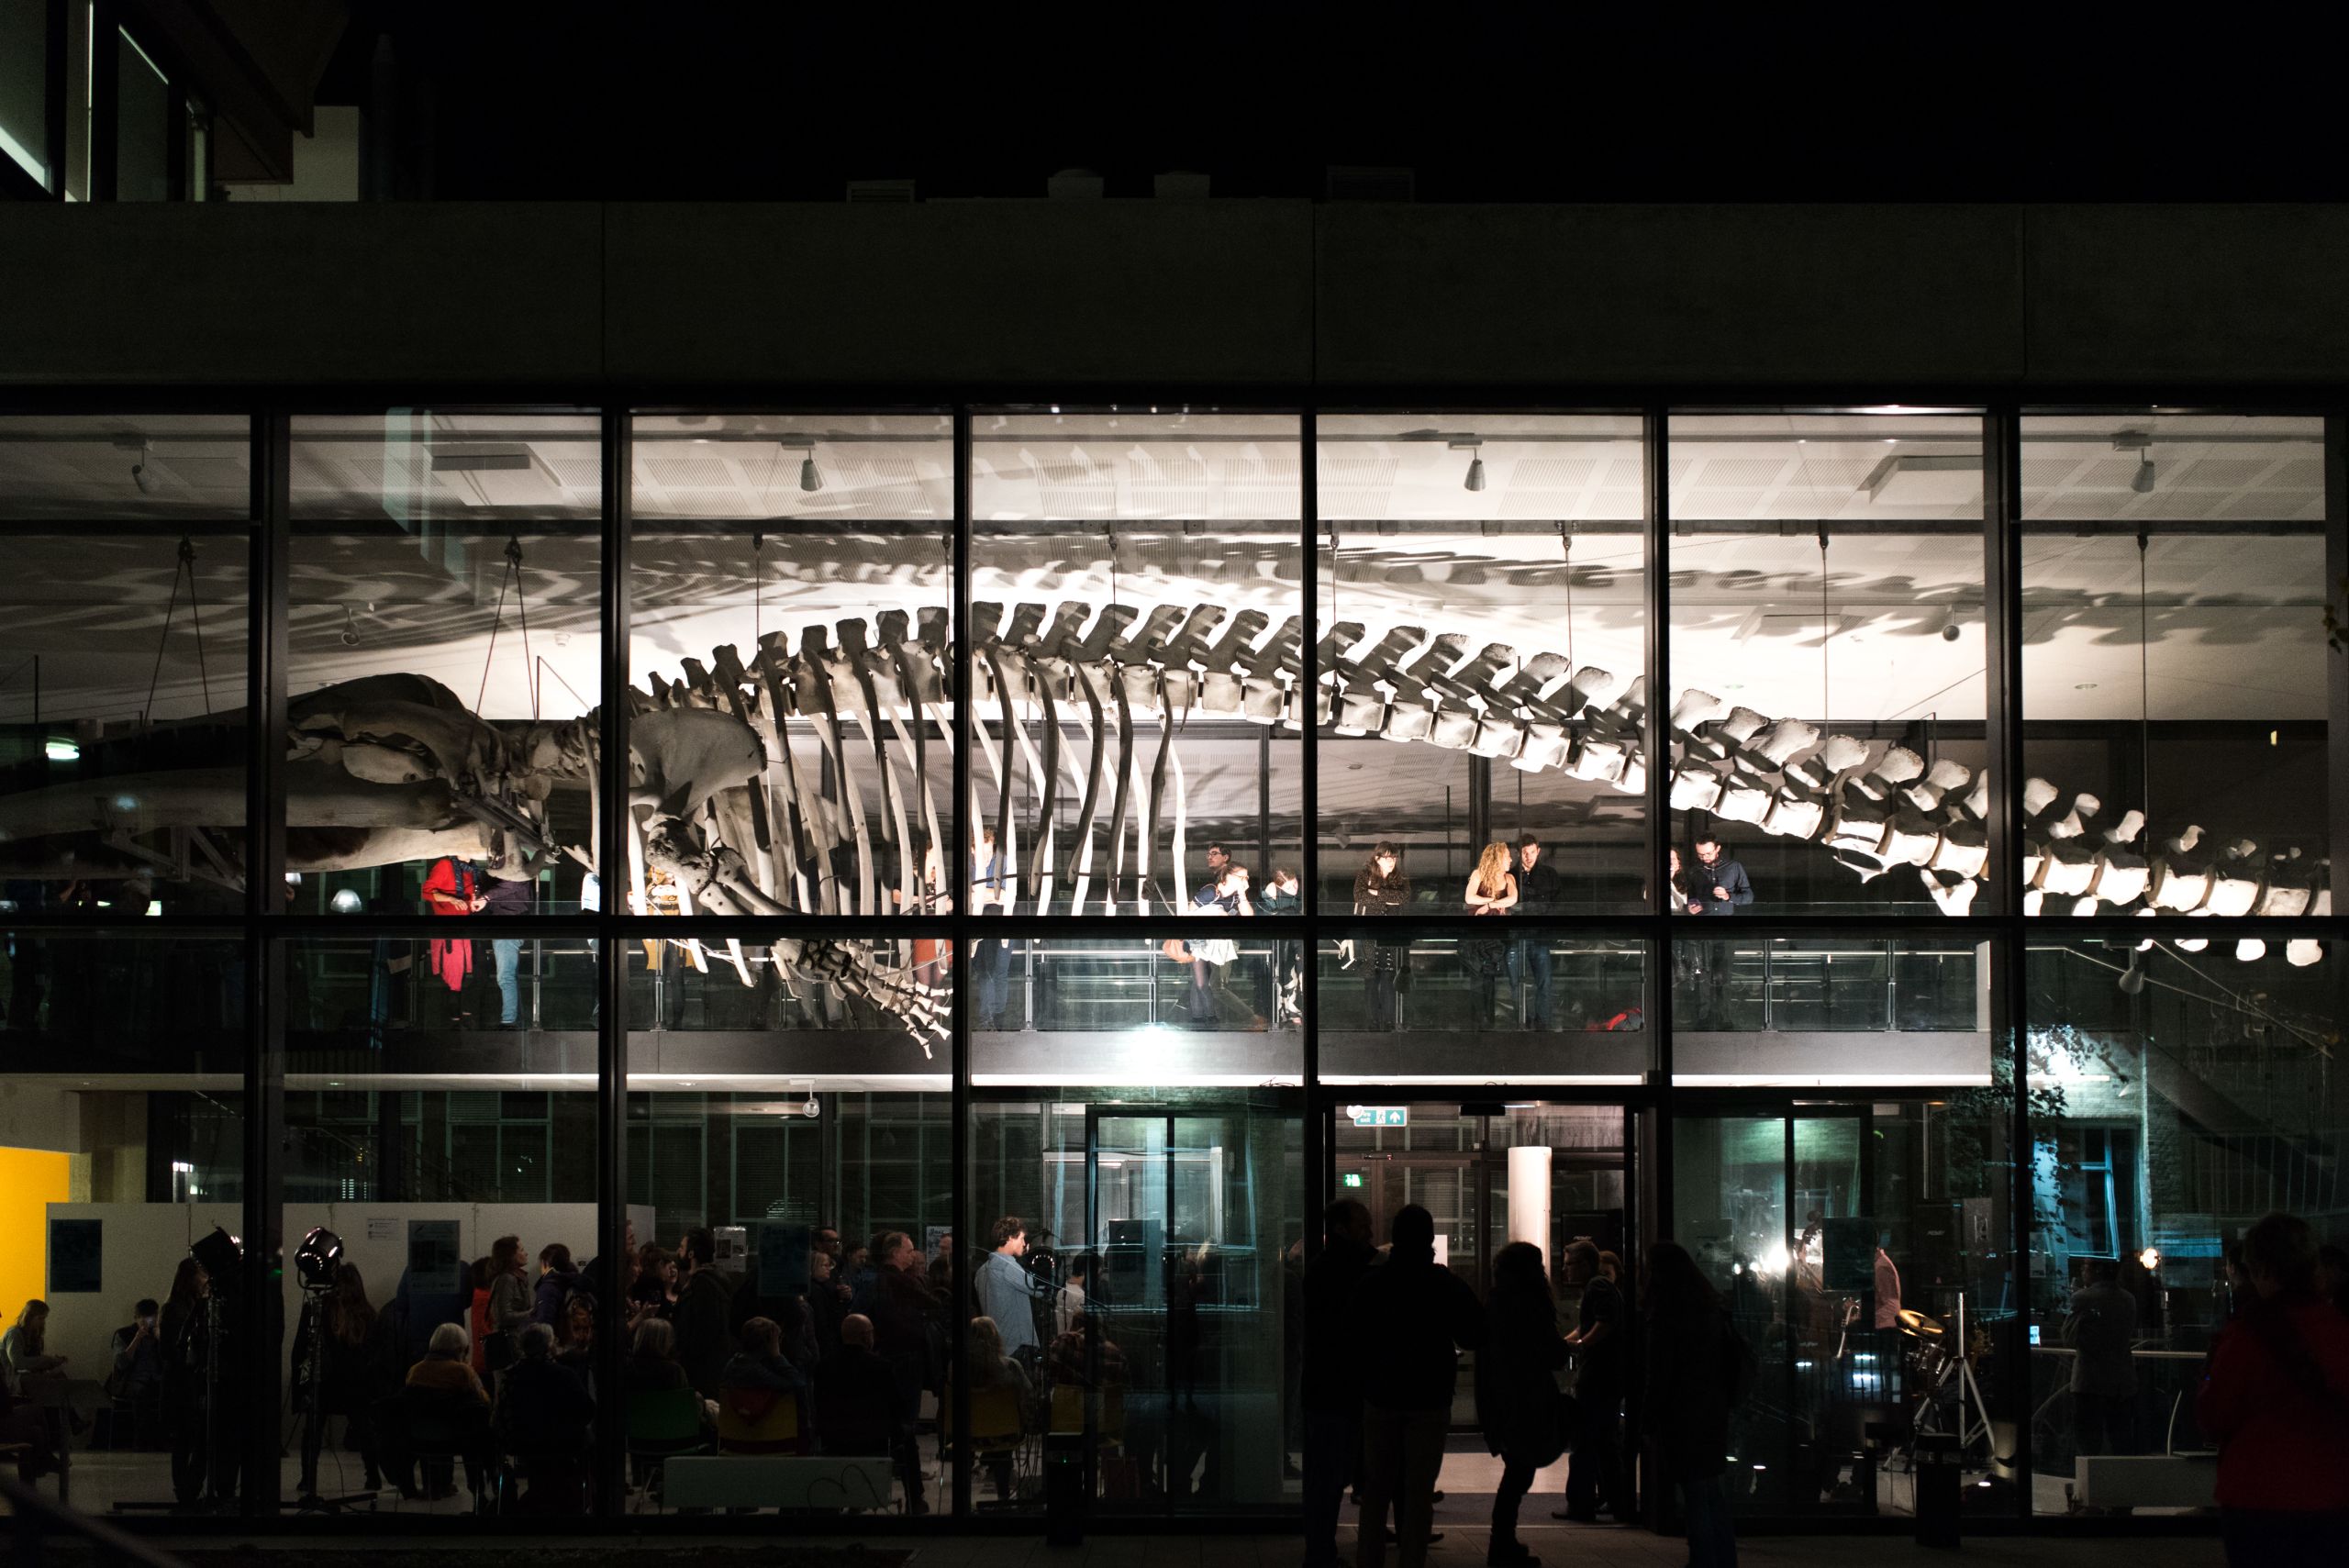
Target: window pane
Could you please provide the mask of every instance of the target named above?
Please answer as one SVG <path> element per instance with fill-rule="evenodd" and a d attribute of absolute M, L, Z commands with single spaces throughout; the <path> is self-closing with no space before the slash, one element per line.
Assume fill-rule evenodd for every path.
<path fill-rule="evenodd" d="M 1994 1031 L 1989 943 L 1957 931 L 1949 936 L 1780 936 L 1681 938 L 1673 943 L 1675 1083 L 1701 1086 L 1983 1085 L 1991 1082 Z"/>
<path fill-rule="evenodd" d="M 449 415 L 401 410 L 384 416 L 298 417 L 294 423 L 295 511 L 291 636 L 291 716 L 300 751 L 288 762 L 288 865 L 306 876 L 294 906 L 306 912 L 459 913 L 479 897 L 485 916 L 575 912 L 599 896 L 584 876 L 595 843 L 591 808 L 600 632 L 597 420 L 581 415 Z"/>
<path fill-rule="evenodd" d="M 0 416 L 0 517 L 12 520 L 88 519 L 150 517 L 240 519 L 250 515 L 250 424 L 241 415 L 131 415 L 128 416 Z"/>
<path fill-rule="evenodd" d="M 911 913 L 949 895 L 953 790 L 951 704 L 952 423 L 945 416 L 685 415 L 637 417 L 634 437 L 631 672 L 654 711 L 636 720 L 637 747 L 684 744 L 673 729 L 747 727 L 765 762 L 719 795 L 717 836 L 741 856 L 747 881 L 724 895 L 741 912 Z M 655 863 L 655 894 L 675 885 Z"/>
<path fill-rule="evenodd" d="M 1302 1053 L 1297 1020 L 1302 941 L 1248 935 L 1248 927 L 1193 919 L 1177 930 L 1113 939 L 1021 938 L 981 940 L 972 961 L 973 1081 L 981 1084 L 1246 1084 L 1300 1082 Z"/>
<path fill-rule="evenodd" d="M 1654 1053 L 1645 1022 L 1644 946 L 1636 940 L 1564 935 L 1525 921 L 1509 921 L 1494 939 L 1411 930 L 1406 924 L 1359 927 L 1341 937 L 1320 939 L 1318 985 L 1323 1083 L 1637 1084 L 1643 1081 Z"/>
<path fill-rule="evenodd" d="M 247 800 L 246 651 L 248 545 L 243 530 L 120 524 L 11 538 L 11 569 L 0 588 L 0 894 L 14 909 L 125 914 L 233 912 L 241 907 Z"/>
<path fill-rule="evenodd" d="M 49 0 L 0 0 L 0 150 L 45 187 L 50 179 L 48 118 Z"/>
<path fill-rule="evenodd" d="M 474 1482 L 494 1488 L 489 1455 L 529 1452 L 537 1503 L 557 1513 L 580 1510 L 589 1480 L 584 1444 L 596 1411 L 589 1362 L 594 1299 L 616 1264 L 597 1256 L 595 1044 L 593 1033 L 493 1035 L 469 1030 L 446 979 L 462 971 L 475 943 L 361 935 L 287 943 L 284 1247 L 291 1429 L 284 1496 L 347 1495 L 413 1480 L 428 1496 L 400 1502 L 401 1512 L 471 1513 Z M 510 1401 L 500 1419 L 464 1387 L 429 1393 L 407 1381 L 441 1324 L 463 1324 L 472 1370 L 487 1394 Z M 513 1315 L 533 1313 L 554 1335 L 541 1368 Z M 320 1441 L 313 1448 L 307 1389 L 317 1373 Z M 452 1471 L 448 1459 L 460 1449 L 473 1457 Z"/>
<path fill-rule="evenodd" d="M 973 1496 L 981 1512 L 1041 1512 L 1042 1496 L 1008 1461 L 1027 1429 L 1079 1434 L 1080 1485 L 1093 1512 L 1133 1518 L 1267 1512 L 1295 1507 L 1295 1481 L 1284 1478 L 1297 1444 L 1291 1365 L 1298 1307 L 1283 1261 L 1303 1234 L 1302 1127 L 1295 1091 L 1223 1089 L 1052 1100 L 983 1099 L 973 1105 L 966 1234 L 976 1236 L 975 1305 L 986 1326 L 971 1325 Z M 1026 1414 L 1008 1372 L 991 1362 L 992 1339 L 1029 1374 Z M 1020 1239 L 1005 1251 L 979 1251 L 997 1237 Z"/>
<path fill-rule="evenodd" d="M 169 85 L 161 71 L 125 30 L 121 32 L 117 61 L 117 201 L 160 202 L 169 199 L 171 107 Z"/>
<path fill-rule="evenodd" d="M 43 1440 L 71 1445 L 73 1505 L 89 1513 L 235 1497 L 237 1475 L 198 1456 L 237 1453 L 244 1419 L 236 1336 L 250 1316 L 240 1273 L 206 1245 L 243 1232 L 242 1040 L 248 1002 L 240 944 L 234 940 L 113 930 L 73 935 L 8 933 L 5 944 L 8 1089 L 0 1101 L 0 1226 L 16 1240 L 0 1258 L 0 1288 L 12 1314 L 36 1297 L 50 1307 L 41 1354 L 65 1358 L 62 1367 L 26 1374 L 22 1394 L 42 1410 Z M 207 1316 L 190 1256 L 200 1247 L 213 1262 L 218 1317 Z M 105 1384 L 122 1363 L 124 1395 L 110 1398 Z"/>
<path fill-rule="evenodd" d="M 1708 876 L 1691 862 L 1679 889 L 1690 902 L 1767 912 L 1965 913 L 1982 877 L 1986 784 L 1981 428 L 1974 416 L 1898 414 L 1675 416 L 1671 423 L 1675 840 L 1686 857 L 1699 835 L 1714 834 L 1742 875 Z"/>
<path fill-rule="evenodd" d="M 2296 915 L 2325 908 L 2327 598 L 2321 418 L 2129 414 L 2027 417 L 2023 443 L 2026 517 L 2024 713 L 2026 751 L 2025 910 L 2053 915 L 2157 909 L 2166 913 Z"/>
<path fill-rule="evenodd" d="M 2278 1210 L 2310 1218 L 2323 1241 L 2341 1209 L 2340 1168 L 2349 1145 L 2349 1114 L 2337 1069 L 2340 944 L 2323 940 L 2244 941 L 2224 939 L 2131 942 L 2076 938 L 2037 941 L 2029 951 L 2032 1232 L 2031 1387 L 2040 1416 L 2032 1445 L 2035 1508 L 2064 1513 L 2077 1456 L 2208 1451 L 2217 1442 L 2196 1427 L 2196 1398 L 2214 1336 L 2248 1297 L 2248 1282 L 2228 1271 L 2224 1251 L 2264 1215 Z M 2093 1470 L 2080 1500 L 2098 1505 Z"/>
<path fill-rule="evenodd" d="M 975 881 L 1000 860 L 1003 905 L 1023 913 L 1166 913 L 1213 896 L 1205 852 L 1220 844 L 1261 891 L 1276 865 L 1295 867 L 1301 806 L 1296 695 L 1301 642 L 1298 424 L 1293 417 L 1110 412 L 978 414 L 972 437 L 974 785 L 984 848 L 972 856 Z"/>
<path fill-rule="evenodd" d="M 1320 907 L 1342 913 L 1356 903 L 1349 868 L 1382 840 L 1407 851 L 1416 877 L 1462 883 L 1487 843 L 1536 839 L 1539 893 L 1525 907 L 1554 913 L 1642 907 L 1645 773 L 1640 747 L 1644 611 L 1641 423 L 1634 416 L 1424 415 L 1327 416 L 1319 424 L 1319 504 L 1328 536 L 1319 554 L 1324 623 L 1319 677 L 1334 688 L 1334 715 L 1320 741 L 1319 821 L 1325 871 Z"/>

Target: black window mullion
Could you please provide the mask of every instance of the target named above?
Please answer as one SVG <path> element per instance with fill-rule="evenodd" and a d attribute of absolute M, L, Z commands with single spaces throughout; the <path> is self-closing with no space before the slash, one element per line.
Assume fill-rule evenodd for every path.
<path fill-rule="evenodd" d="M 234 1308 L 243 1311 L 249 1331 L 234 1334 L 245 1408 L 269 1415 L 245 1423 L 241 1507 L 249 1517 L 275 1518 L 281 1486 L 278 1422 L 283 1367 L 280 1339 L 266 1329 L 281 1309 L 277 1265 L 283 1251 L 282 1205 L 286 951 L 273 923 L 283 913 L 285 867 L 285 747 L 290 590 L 290 454 L 287 415 L 280 408 L 258 411 L 249 431 L 252 518 L 249 539 L 245 889 L 246 1049 L 242 1089 L 244 1162 L 241 1215 L 244 1253 Z"/>
<path fill-rule="evenodd" d="M 970 1116 L 972 1112 L 969 989 L 975 973 L 971 869 L 979 824 L 971 802 L 972 728 L 977 721 L 971 697 L 971 650 L 972 415 L 969 406 L 957 406 L 952 417 L 953 611 L 949 638 L 950 710 L 954 716 L 952 751 L 953 803 L 949 818 L 956 842 L 941 851 L 949 887 L 955 889 L 952 917 L 956 956 L 950 999 L 951 1153 L 958 1252 L 967 1271 L 984 1255 L 971 1169 Z M 972 1507 L 967 1362 L 968 1314 L 958 1307 L 948 1313 L 952 1407 L 940 1413 L 952 1436 L 951 1517 L 967 1518 Z"/>
<path fill-rule="evenodd" d="M 1319 1215 L 1330 1197 L 1330 1124 L 1317 1107 L 1315 1093 L 1319 1079 L 1318 988 L 1319 925 L 1322 898 L 1319 860 L 1319 757 L 1322 690 L 1317 655 L 1320 639 L 1318 464 L 1318 411 L 1309 410 L 1301 416 L 1300 573 L 1302 642 L 1298 702 L 1302 720 L 1300 853 L 1304 895 L 1301 910 L 1307 928 L 1302 941 L 1299 1003 L 1304 1021 L 1299 1032 L 1303 1094 L 1303 1235 L 1308 1254 L 1317 1253 L 1321 1244 Z"/>
<path fill-rule="evenodd" d="M 1644 731 L 1649 894 L 1645 913 L 1651 939 L 1647 945 L 1649 1025 L 1655 1052 L 1650 1075 L 1656 1106 L 1649 1151 L 1653 1182 L 1648 1213 L 1655 1240 L 1671 1236 L 1674 1214 L 1669 1172 L 1674 1134 L 1672 949 L 1668 919 L 1656 919 L 1656 911 L 1668 909 L 1669 862 L 1673 840 L 1670 808 L 1671 715 L 1668 410 L 1653 405 L 1642 413 L 1642 475 L 1645 573 L 1645 682 L 1647 717 Z"/>
<path fill-rule="evenodd" d="M 627 1278 L 628 989 L 625 950 L 618 933 L 614 908 L 626 909 L 629 760 L 627 729 L 629 638 L 629 607 L 630 432 L 626 406 L 604 412 L 601 431 L 601 678 L 597 720 L 599 814 L 595 844 L 603 934 L 597 943 L 597 1241 L 605 1288 L 597 1294 L 597 1328 L 592 1351 L 601 1406 L 596 1429 L 594 1509 L 599 1517 L 619 1518 L 627 1507 L 625 1385 L 627 1306 L 619 1284 Z"/>

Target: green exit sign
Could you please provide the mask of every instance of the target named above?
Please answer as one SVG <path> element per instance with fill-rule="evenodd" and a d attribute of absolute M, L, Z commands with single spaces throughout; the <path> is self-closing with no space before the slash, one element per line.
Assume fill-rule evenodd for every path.
<path fill-rule="evenodd" d="M 1341 1186 L 1348 1188 L 1358 1189 L 1364 1185 L 1363 1173 L 1356 1172 L 1349 1172 L 1341 1174 Z"/>
<path fill-rule="evenodd" d="M 1353 1125 L 1364 1128 L 1399 1128 L 1408 1126 L 1408 1106 L 1354 1106 L 1351 1108 Z"/>

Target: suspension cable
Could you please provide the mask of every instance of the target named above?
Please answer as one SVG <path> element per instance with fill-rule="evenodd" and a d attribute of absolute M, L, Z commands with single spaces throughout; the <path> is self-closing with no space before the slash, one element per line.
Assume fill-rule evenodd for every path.
<path fill-rule="evenodd" d="M 178 545 L 172 592 L 159 641 L 146 701 L 141 712 L 142 728 L 151 723 L 151 714 L 183 581 L 186 585 L 199 670 L 199 676 L 206 717 L 213 713 L 209 694 L 208 671 L 200 620 L 200 605 L 195 574 L 195 552 L 190 537 L 184 535 Z"/>

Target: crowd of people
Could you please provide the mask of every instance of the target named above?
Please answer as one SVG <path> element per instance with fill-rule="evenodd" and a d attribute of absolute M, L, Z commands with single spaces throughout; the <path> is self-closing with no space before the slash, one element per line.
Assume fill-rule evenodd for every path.
<path fill-rule="evenodd" d="M 1512 1241 L 1494 1257 L 1492 1291 L 1481 1303 L 1466 1282 L 1435 1259 L 1433 1218 L 1416 1204 L 1393 1215 L 1386 1249 L 1375 1250 L 1372 1217 L 1361 1203 L 1341 1199 L 1326 1211 L 1324 1247 L 1306 1271 L 1302 1306 L 1306 1342 L 1332 1351 L 1306 1357 L 1303 1378 L 1306 1559 L 1309 1568 L 1338 1563 L 1337 1524 L 1350 1486 L 1358 1503 L 1355 1568 L 1382 1568 L 1390 1543 L 1404 1568 L 1417 1568 L 1436 1539 L 1431 1515 L 1453 1407 L 1460 1352 L 1475 1351 L 1475 1410 L 1486 1449 L 1503 1463 L 1492 1507 L 1488 1565 L 1537 1563 L 1519 1535 L 1520 1513 L 1540 1471 L 1572 1453 L 1559 1518 L 1587 1522 L 1631 1518 L 1620 1422 L 1625 1402 L 1642 1384 L 1658 1474 L 1681 1491 L 1695 1568 L 1734 1565 L 1736 1551 L 1722 1485 L 1730 1410 L 1748 1392 L 1753 1358 L 1689 1253 L 1667 1240 L 1643 1253 L 1636 1340 L 1620 1262 L 1585 1240 L 1564 1249 L 1564 1281 L 1579 1296 L 1571 1327 L 1564 1328 L 1541 1248 Z"/>

